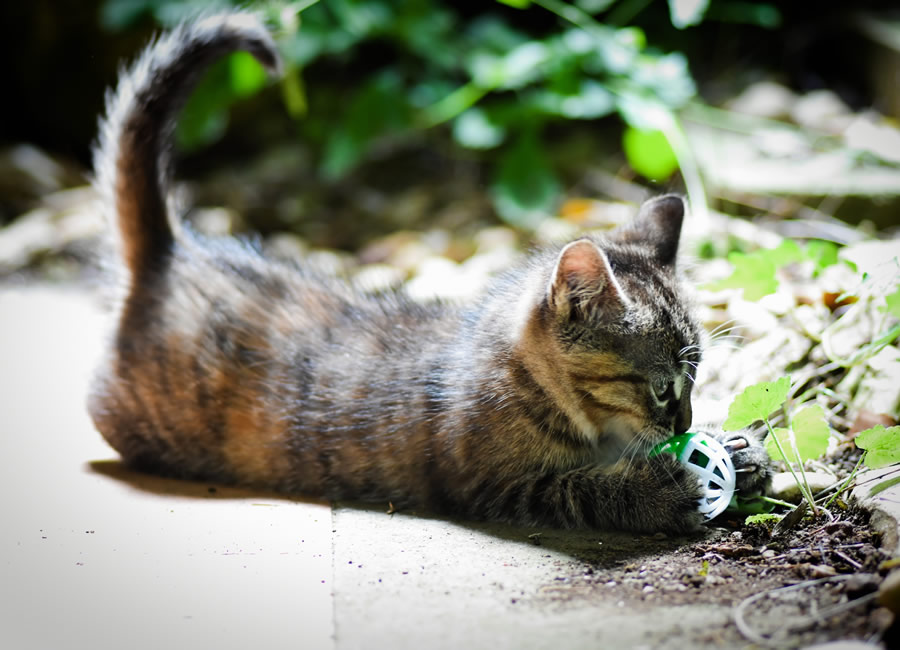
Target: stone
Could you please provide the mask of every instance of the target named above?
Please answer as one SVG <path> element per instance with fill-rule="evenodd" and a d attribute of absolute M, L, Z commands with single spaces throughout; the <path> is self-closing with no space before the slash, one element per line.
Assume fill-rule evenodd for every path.
<path fill-rule="evenodd" d="M 900 614 L 900 570 L 894 570 L 886 577 L 879 587 L 877 600 L 879 604 L 888 609 L 896 616 Z"/>
<path fill-rule="evenodd" d="M 771 495 L 775 498 L 796 503 L 801 501 L 802 495 L 799 487 L 790 472 L 780 472 L 773 475 Z M 838 480 L 832 473 L 821 471 L 806 471 L 805 475 L 813 494 L 830 487 Z M 797 479 L 801 474 L 797 472 Z"/>

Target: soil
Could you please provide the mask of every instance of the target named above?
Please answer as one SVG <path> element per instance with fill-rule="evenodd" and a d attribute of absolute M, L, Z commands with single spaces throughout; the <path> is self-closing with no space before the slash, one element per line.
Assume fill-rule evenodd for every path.
<path fill-rule="evenodd" d="M 618 605 L 634 611 L 651 611 L 662 606 L 713 604 L 736 608 L 728 626 L 709 628 L 709 637 L 694 642 L 732 647 L 751 642 L 799 647 L 836 639 L 884 640 L 890 648 L 898 632 L 889 629 L 893 616 L 875 603 L 875 593 L 882 580 L 888 554 L 880 548 L 878 536 L 868 526 L 869 513 L 857 506 L 844 504 L 837 515 L 815 519 L 808 516 L 793 529 L 777 533 L 760 524 L 745 525 L 743 516 L 722 522 L 701 542 L 670 538 L 662 534 L 640 539 L 643 555 L 634 557 L 635 539 L 603 538 L 595 551 L 578 551 L 574 570 L 541 589 L 541 598 L 562 606 L 570 602 L 615 600 Z"/>

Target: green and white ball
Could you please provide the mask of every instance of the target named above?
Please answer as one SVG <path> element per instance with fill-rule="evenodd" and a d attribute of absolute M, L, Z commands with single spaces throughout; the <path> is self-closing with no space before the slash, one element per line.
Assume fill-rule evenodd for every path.
<path fill-rule="evenodd" d="M 689 432 L 674 436 L 653 448 L 649 455 L 653 456 L 663 453 L 671 453 L 700 479 L 705 494 L 700 501 L 699 510 L 709 521 L 720 514 L 729 506 L 735 493 L 736 477 L 735 468 L 725 447 L 718 441 L 705 434 L 693 432 Z"/>

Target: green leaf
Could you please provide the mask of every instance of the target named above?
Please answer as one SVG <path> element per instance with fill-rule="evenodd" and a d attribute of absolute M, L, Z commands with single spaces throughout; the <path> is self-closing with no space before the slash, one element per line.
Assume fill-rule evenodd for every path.
<path fill-rule="evenodd" d="M 551 211 L 559 195 L 560 185 L 552 171 L 538 140 L 534 129 L 530 129 L 518 137 L 513 147 L 506 151 L 499 162 L 497 176 L 491 188 L 491 193 L 496 209 L 501 217 L 516 226 L 530 228 L 534 226 Z"/>
<path fill-rule="evenodd" d="M 827 449 L 830 436 L 830 430 L 826 421 L 824 412 L 820 406 L 816 405 L 802 409 L 794 415 L 791 423 L 796 449 L 799 454 L 799 460 L 803 462 L 821 457 Z"/>
<path fill-rule="evenodd" d="M 531 93 L 528 98 L 529 103 L 537 110 L 571 119 L 596 119 L 612 113 L 616 107 L 615 99 L 611 92 L 604 85 L 592 80 L 585 80 L 578 83 L 572 92 L 561 92 L 555 89 L 542 89 Z"/>
<path fill-rule="evenodd" d="M 865 462 L 866 466 L 872 469 L 876 469 L 900 462 L 900 426 L 894 426 L 886 428 L 881 424 L 859 433 L 855 439 L 856 446 L 866 450 Z"/>
<path fill-rule="evenodd" d="M 140 19 L 151 12 L 152 4 L 149 0 L 107 0 L 101 4 L 100 21 L 104 29 L 111 31 L 120 31 L 135 24 Z"/>
<path fill-rule="evenodd" d="M 773 430 L 781 447 L 790 458 L 785 458 L 781 453 L 775 440 L 770 433 L 766 437 L 764 441 L 764 446 L 770 458 L 776 461 L 783 461 L 793 463 L 797 462 L 796 455 L 793 451 L 791 441 L 791 433 L 790 429 L 784 428 L 774 428 Z"/>
<path fill-rule="evenodd" d="M 729 288 L 742 288 L 745 300 L 755 301 L 776 291 L 778 287 L 776 272 L 778 268 L 804 259 L 804 254 L 796 243 L 791 240 L 785 240 L 775 249 L 766 249 L 747 254 L 732 252 L 727 258 L 734 267 L 732 274 L 727 278 L 707 285 L 710 290 L 719 290 Z"/>
<path fill-rule="evenodd" d="M 592 15 L 608 9 L 616 0 L 575 0 L 574 4 L 587 13 Z"/>
<path fill-rule="evenodd" d="M 812 240 L 807 243 L 805 253 L 806 257 L 814 263 L 815 268 L 814 275 L 818 275 L 823 270 L 829 266 L 838 263 L 838 247 L 834 242 L 819 240 Z"/>
<path fill-rule="evenodd" d="M 262 65 L 250 54 L 246 52 L 238 52 L 229 57 L 230 87 L 235 97 L 246 97 L 254 94 L 264 86 L 267 80 L 267 74 Z"/>
<path fill-rule="evenodd" d="M 782 22 L 782 17 L 778 8 L 772 4 L 742 1 L 718 2 L 711 5 L 705 15 L 708 19 L 726 23 L 744 24 L 753 25 L 768 29 L 778 28 Z"/>
<path fill-rule="evenodd" d="M 528 8 L 531 4 L 531 0 L 496 0 L 499 2 L 514 8 L 520 9 L 524 9 Z"/>
<path fill-rule="evenodd" d="M 628 126 L 623 135 L 623 147 L 630 165 L 636 172 L 649 179 L 656 181 L 664 181 L 670 177 L 678 167 L 677 159 L 664 133 L 658 130 L 642 130 Z"/>
<path fill-rule="evenodd" d="M 895 485 L 900 484 L 900 476 L 898 476 L 881 482 L 875 485 L 869 492 L 869 497 L 874 496 L 883 491 Z"/>
<path fill-rule="evenodd" d="M 345 114 L 339 128 L 333 131 L 326 142 L 322 165 L 322 173 L 328 178 L 338 178 L 359 162 L 368 151 L 375 139 L 390 133 L 399 131 L 408 126 L 410 122 L 410 113 L 401 84 L 399 75 L 389 70 L 374 77 L 355 94 Z"/>
<path fill-rule="evenodd" d="M 489 149 L 501 145 L 506 135 L 506 130 L 503 126 L 491 121 L 490 116 L 483 110 L 477 107 L 473 107 L 462 113 L 453 123 L 453 135 L 455 140 L 464 147 L 475 149 Z"/>
<path fill-rule="evenodd" d="M 766 525 L 776 523 L 782 519 L 782 515 L 769 513 L 760 513 L 746 517 L 745 521 L 745 525 L 759 524 Z"/>
<path fill-rule="evenodd" d="M 728 261 L 735 267 L 730 276 L 717 282 L 709 283 L 708 288 L 715 291 L 731 288 L 743 289 L 743 295 L 746 300 L 755 301 L 766 295 L 772 294 L 777 290 L 778 282 L 775 276 L 776 267 L 771 260 L 762 256 L 733 252 L 728 255 Z"/>
<path fill-rule="evenodd" d="M 900 319 L 900 286 L 897 290 L 892 293 L 885 296 L 886 306 L 885 304 L 884 311 Z"/>
<path fill-rule="evenodd" d="M 786 376 L 772 382 L 762 382 L 749 386 L 739 395 L 735 397 L 729 408 L 728 417 L 723 424 L 723 431 L 734 431 L 750 425 L 756 421 L 766 419 L 775 410 L 783 404 L 790 389 L 790 377 Z"/>
<path fill-rule="evenodd" d="M 805 255 L 796 242 L 790 239 L 784 239 L 778 246 L 772 249 L 767 249 L 762 251 L 758 251 L 759 254 L 769 258 L 776 267 L 782 267 L 791 263 L 803 261 L 805 259 Z"/>
<path fill-rule="evenodd" d="M 543 65 L 551 58 L 551 49 L 541 41 L 527 41 L 500 55 L 481 50 L 474 52 L 468 62 L 468 68 L 473 82 L 482 88 L 517 89 L 543 76 Z"/>
<path fill-rule="evenodd" d="M 212 64 L 182 110 L 176 129 L 176 138 L 179 148 L 186 151 L 196 150 L 221 138 L 227 128 L 228 120 L 228 108 L 234 99 L 230 86 L 230 57 Z"/>
<path fill-rule="evenodd" d="M 281 82 L 282 98 L 288 113 L 292 118 L 297 119 L 304 117 L 308 111 L 308 105 L 305 87 L 300 67 L 289 63 Z"/>
<path fill-rule="evenodd" d="M 666 106 L 656 99 L 645 97 L 632 91 L 622 91 L 617 95 L 617 107 L 622 117 L 628 125 L 634 128 L 647 131 L 664 130 L 671 127 L 674 122 L 673 114 Z"/>
<path fill-rule="evenodd" d="M 687 27 L 700 24 L 707 9 L 709 4 L 709 0 L 669 0 L 670 18 L 673 26 L 679 29 L 683 29 Z"/>

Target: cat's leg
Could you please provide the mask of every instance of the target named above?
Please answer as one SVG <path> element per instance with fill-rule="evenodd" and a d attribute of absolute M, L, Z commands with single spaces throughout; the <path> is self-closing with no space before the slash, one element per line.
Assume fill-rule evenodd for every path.
<path fill-rule="evenodd" d="M 480 484 L 468 504 L 470 514 L 482 518 L 507 521 L 527 525 L 544 525 L 562 528 L 585 528 L 625 530 L 643 532 L 691 533 L 700 530 L 703 518 L 698 509 L 701 491 L 698 479 L 671 455 L 664 454 L 651 458 L 640 458 L 610 466 L 591 466 L 563 472 L 547 472 L 518 477 L 511 480 L 494 480 Z"/>

